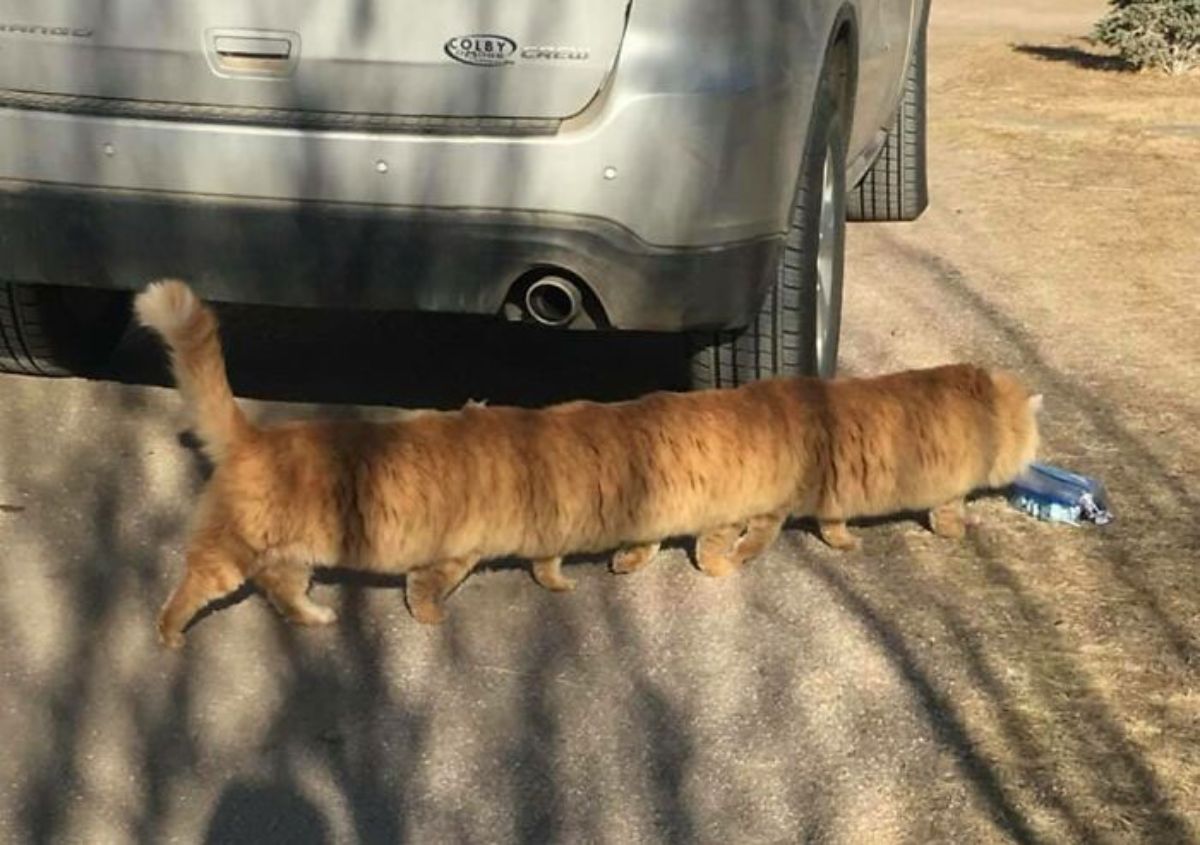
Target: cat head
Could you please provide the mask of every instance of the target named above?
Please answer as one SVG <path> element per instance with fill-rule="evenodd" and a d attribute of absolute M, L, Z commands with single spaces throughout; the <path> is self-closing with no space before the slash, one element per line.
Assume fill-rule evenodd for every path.
<path fill-rule="evenodd" d="M 1002 487 L 1008 485 L 1030 465 L 1036 458 L 1040 442 L 1039 427 L 1039 417 L 1043 404 L 1043 394 L 1031 392 L 1014 374 L 998 370 L 991 373 L 995 394 L 995 411 L 998 428 L 997 450 L 989 476 L 989 486 Z"/>

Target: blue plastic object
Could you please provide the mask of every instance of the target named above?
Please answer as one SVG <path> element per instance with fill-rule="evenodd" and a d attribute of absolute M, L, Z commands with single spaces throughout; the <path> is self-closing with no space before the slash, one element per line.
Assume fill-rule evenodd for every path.
<path fill-rule="evenodd" d="M 1043 521 L 1062 522 L 1078 525 L 1086 521 L 1102 526 L 1112 521 L 1113 516 L 1108 506 L 1107 494 L 1102 482 L 1049 465 L 1033 464 L 1010 486 L 1009 501 L 1013 506 Z"/>

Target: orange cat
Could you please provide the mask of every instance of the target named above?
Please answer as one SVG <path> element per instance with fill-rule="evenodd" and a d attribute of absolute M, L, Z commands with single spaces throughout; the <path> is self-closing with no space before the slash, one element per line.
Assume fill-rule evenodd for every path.
<path fill-rule="evenodd" d="M 168 647 L 181 646 L 184 628 L 199 609 L 251 579 L 283 614 L 300 624 L 329 624 L 335 614 L 306 595 L 315 565 L 336 565 L 377 572 L 407 573 L 407 600 L 416 619 L 439 622 L 446 597 L 479 560 L 514 555 L 533 560 L 536 579 L 553 590 L 571 587 L 558 570 L 562 554 L 619 548 L 613 569 L 630 572 L 647 562 L 665 537 L 699 534 L 696 559 L 705 572 L 724 575 L 772 542 L 787 514 L 818 517 L 823 537 L 838 547 L 856 543 L 845 530 L 846 518 L 930 508 L 934 529 L 950 535 L 962 533 L 962 497 L 975 488 L 1005 485 L 1033 459 L 1037 444 L 1036 400 L 1009 374 L 962 365 L 861 380 L 779 379 L 728 390 L 653 395 L 625 403 L 573 402 L 538 411 L 471 404 L 456 412 L 430 412 L 388 423 L 349 421 L 308 422 L 259 427 L 248 421 L 234 400 L 225 373 L 216 317 L 181 281 L 153 283 L 135 302 L 138 319 L 161 334 L 170 350 L 175 378 L 192 412 L 196 432 L 216 467 L 201 499 L 186 555 L 186 574 L 159 616 L 159 636 Z"/>
<path fill-rule="evenodd" d="M 774 510 L 754 516 L 747 524 L 729 524 L 701 533 L 696 546 L 697 564 L 710 575 L 723 575 L 760 553 L 776 538 L 787 516 L 815 516 L 821 536 L 833 548 L 856 550 L 862 543 L 847 530 L 846 520 L 928 509 L 931 529 L 942 537 L 961 538 L 967 525 L 977 522 L 965 514 L 965 495 L 976 489 L 1006 487 L 1034 460 L 1039 442 L 1036 416 L 1041 407 L 1042 395 L 1031 395 L 1011 373 L 965 365 L 952 365 L 864 379 L 845 379 L 822 383 L 808 379 L 791 380 L 786 415 L 795 419 L 802 404 L 805 425 L 815 425 L 818 432 L 809 442 L 821 466 L 820 481 Z M 614 570 L 623 571 L 620 560 L 614 559 Z M 647 562 L 638 558 L 634 568 Z"/>

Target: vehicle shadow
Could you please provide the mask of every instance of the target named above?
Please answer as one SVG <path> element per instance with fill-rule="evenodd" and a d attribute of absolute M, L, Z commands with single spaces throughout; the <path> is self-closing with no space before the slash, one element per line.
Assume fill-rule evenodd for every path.
<path fill-rule="evenodd" d="M 533 407 L 580 398 L 608 401 L 631 398 L 656 389 L 683 389 L 687 377 L 684 339 L 675 335 L 623 332 L 562 331 L 480 317 L 449 315 L 219 305 L 218 309 L 229 377 L 237 396 L 271 401 L 450 409 L 472 400 Z M 125 384 L 170 385 L 162 344 L 149 331 L 134 327 L 126 334 L 103 375 Z"/>

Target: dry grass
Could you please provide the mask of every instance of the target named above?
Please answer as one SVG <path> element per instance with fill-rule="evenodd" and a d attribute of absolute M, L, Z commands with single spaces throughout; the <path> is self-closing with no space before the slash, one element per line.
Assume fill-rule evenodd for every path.
<path fill-rule="evenodd" d="M 1018 823 L 1001 825 L 1017 838 L 1056 841 L 1193 841 L 1200 812 L 1200 547 L 1198 493 L 1190 469 L 1200 465 L 1200 215 L 1200 80 L 1111 72 L 1089 61 L 1055 60 L 1085 49 L 1081 42 L 1018 32 L 939 30 L 936 12 L 931 61 L 931 161 L 934 207 L 919 224 L 889 232 L 852 232 L 852 244 L 868 265 L 848 265 L 874 281 L 848 288 L 849 368 L 874 370 L 959 357 L 988 357 L 1016 367 L 1048 393 L 1046 458 L 1103 477 L 1113 494 L 1120 519 L 1107 529 L 1078 529 L 1034 523 L 996 501 L 979 504 L 990 520 L 969 546 L 952 551 L 932 538 L 900 528 L 889 534 L 896 565 L 883 572 L 869 564 L 841 569 L 850 584 L 913 650 L 938 697 L 932 709 L 965 736 L 974 760 L 996 779 L 978 790 L 983 804 L 1007 809 Z"/>

